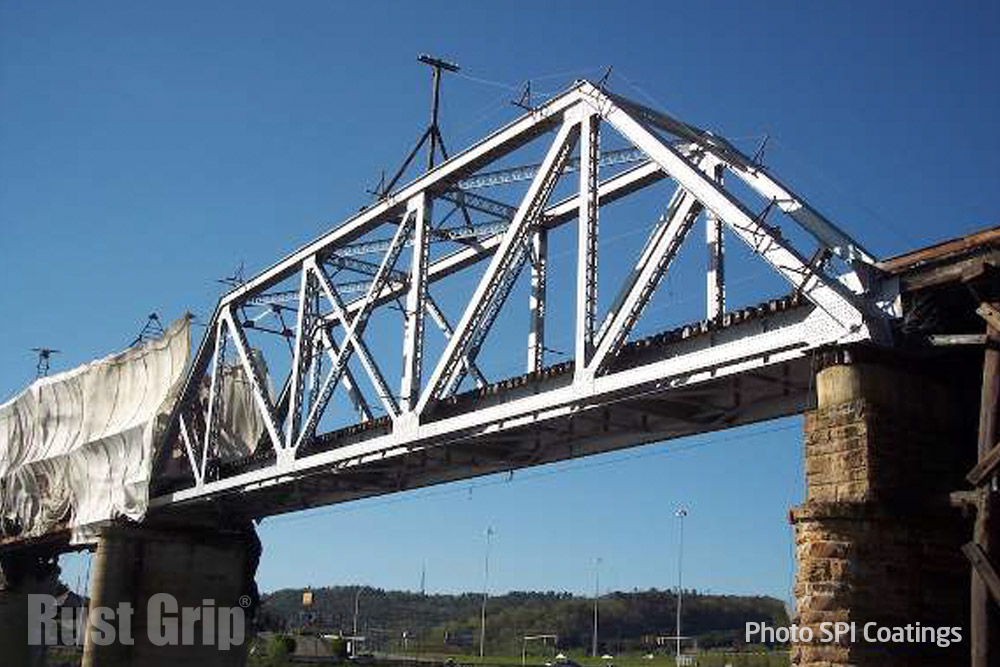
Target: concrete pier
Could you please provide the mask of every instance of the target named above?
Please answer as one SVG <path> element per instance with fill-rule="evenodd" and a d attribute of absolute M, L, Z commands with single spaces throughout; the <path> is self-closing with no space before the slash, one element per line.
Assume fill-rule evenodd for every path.
<path fill-rule="evenodd" d="M 57 591 L 59 571 L 57 556 L 25 550 L 12 552 L 0 556 L 0 662 L 5 665 L 32 667 L 43 667 L 46 663 L 47 648 L 42 645 L 31 646 L 28 642 L 28 608 L 30 594 L 43 594 L 54 595 Z"/>
<path fill-rule="evenodd" d="M 91 580 L 92 608 L 103 607 L 120 610 L 125 603 L 131 608 L 131 636 L 102 646 L 93 614 L 89 619 L 82 667 L 175 667 L 243 667 L 251 634 L 251 618 L 258 598 L 253 579 L 260 553 L 259 543 L 251 526 L 230 530 L 156 530 L 114 526 L 103 531 L 97 548 Z M 238 609 L 246 622 L 246 626 L 227 633 L 219 615 L 223 608 Z M 223 648 L 221 636 L 243 635 L 241 644 Z M 180 645 L 170 642 L 159 645 L 174 629 L 181 640 Z M 176 601 L 176 607 L 158 594 L 166 594 Z"/>

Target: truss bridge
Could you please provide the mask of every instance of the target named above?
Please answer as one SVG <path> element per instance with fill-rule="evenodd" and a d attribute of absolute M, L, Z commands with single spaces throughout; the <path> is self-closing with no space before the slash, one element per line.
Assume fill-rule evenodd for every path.
<path fill-rule="evenodd" d="M 879 268 L 872 254 L 763 167 L 722 137 L 581 81 L 575 86 L 402 186 L 222 297 L 196 354 L 157 461 L 153 512 L 193 512 L 203 505 L 251 518 L 634 446 L 801 412 L 810 402 L 811 356 L 819 348 L 866 341 L 891 345 L 891 322 L 898 316 L 897 281 Z M 685 321 L 654 316 L 639 334 L 650 304 L 688 246 L 695 245 L 703 268 L 693 287 L 700 305 Z M 773 277 L 774 293 L 756 303 L 727 303 L 727 252 Z M 252 414 L 253 433 L 237 443 L 220 423 L 227 400 Z M 638 231 L 643 241 L 623 252 L 603 252 L 601 239 Z M 549 342 L 558 329 L 563 350 Z M 230 389 L 235 384 L 246 390 L 237 400 Z"/>
<path fill-rule="evenodd" d="M 56 576 L 58 555 L 72 549 L 95 549 L 92 606 L 134 605 L 138 628 L 149 622 L 143 604 L 167 591 L 185 606 L 255 607 L 255 574 L 261 550 L 253 524 L 263 517 L 583 456 L 803 413 L 806 499 L 788 514 L 796 533 L 796 622 L 815 631 L 830 619 L 969 629 L 957 644 L 900 649 L 862 644 L 792 645 L 792 663 L 801 667 L 928 665 L 997 665 L 1000 640 L 997 497 L 1000 448 L 1000 228 L 880 261 L 762 164 L 720 136 L 582 80 L 463 151 L 448 156 L 435 121 L 372 204 L 222 296 L 192 356 L 187 320 L 139 340 L 127 351 L 59 376 L 41 378 L 0 410 L 0 653 L 19 664 L 35 664 L 35 648 L 25 647 L 27 596 Z M 244 665 L 245 652 L 186 646 L 99 644 L 87 637 L 83 666 Z M 413 175 L 410 163 L 429 142 L 427 170 Z M 436 71 L 455 66 L 426 57 Z"/>

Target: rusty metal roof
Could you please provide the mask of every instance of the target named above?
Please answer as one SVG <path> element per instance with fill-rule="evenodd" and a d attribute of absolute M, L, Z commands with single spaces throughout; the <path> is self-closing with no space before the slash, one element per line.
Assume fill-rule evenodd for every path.
<path fill-rule="evenodd" d="M 946 241 L 890 258 L 878 263 L 879 268 L 891 274 L 896 274 L 934 263 L 955 260 L 963 256 L 982 250 L 1000 247 L 1000 226 L 998 226 Z"/>

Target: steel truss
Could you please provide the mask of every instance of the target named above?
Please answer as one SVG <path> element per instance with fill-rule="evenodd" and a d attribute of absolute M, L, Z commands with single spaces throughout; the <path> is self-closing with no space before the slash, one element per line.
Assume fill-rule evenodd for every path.
<path fill-rule="evenodd" d="M 758 391 L 756 408 L 692 407 L 691 396 L 702 385 L 739 395 L 741 378 L 754 376 L 760 387 L 782 387 L 777 396 L 791 396 L 793 365 L 819 346 L 870 339 L 886 343 L 896 288 L 880 275 L 872 255 L 767 171 L 722 138 L 582 81 L 572 88 L 426 173 L 222 297 L 207 329 L 160 450 L 158 507 L 293 485 L 300 491 L 319 475 L 360 473 L 349 485 L 326 487 L 326 502 L 612 448 L 747 420 L 775 397 Z M 696 337 L 684 335 L 648 347 L 632 341 L 635 325 L 699 217 L 705 217 L 709 252 L 707 316 Z M 599 218 L 602 207 L 667 178 L 677 187 L 607 313 L 598 313 Z M 546 366 L 546 274 L 549 231 L 576 220 L 578 229 L 575 340 L 571 362 Z M 225 471 L 214 465 L 226 354 L 234 351 L 265 429 L 252 464 Z M 527 337 L 527 375 L 516 381 L 489 384 L 476 359 L 525 265 L 530 266 L 530 331 Z M 740 240 L 787 281 L 794 296 L 768 311 L 745 316 L 725 311 L 722 229 Z M 371 316 L 384 307 L 402 310 L 401 377 L 388 377 L 366 341 Z M 436 282 L 481 263 L 487 266 L 456 322 L 449 322 L 431 292 Z M 290 371 L 275 393 L 269 389 L 262 359 L 247 340 L 247 330 L 274 333 L 288 340 Z M 357 426 L 323 434 L 318 429 L 339 386 L 357 409 Z M 554 135 L 541 163 L 514 169 L 496 167 L 501 160 L 545 135 Z M 813 253 L 766 220 L 771 209 L 779 209 L 816 248 Z M 527 190 L 514 204 L 470 191 L 526 181 Z M 427 314 L 446 339 L 443 351 L 431 359 L 424 345 Z M 761 213 L 726 186 L 735 178 L 768 204 Z M 578 175 L 573 195 L 552 202 L 557 185 L 569 172 Z M 630 146 L 602 153 L 602 136 L 610 128 Z M 374 393 L 367 394 L 349 364 L 355 358 Z M 504 450 L 491 460 L 484 452 L 516 441 L 518 451 Z M 403 456 L 407 462 L 387 478 L 384 466 Z M 558 450 L 568 433 L 577 435 L 578 446 Z M 474 379 L 477 391 L 461 394 L 465 377 Z M 361 275 L 360 280 L 336 282 L 341 272 Z M 662 420 L 669 418 L 690 425 L 679 429 Z M 270 317 L 281 321 L 275 329 L 261 323 Z M 445 223 L 461 208 L 460 222 Z M 469 212 L 489 219 L 473 223 Z M 602 179 L 600 169 L 616 170 Z"/>

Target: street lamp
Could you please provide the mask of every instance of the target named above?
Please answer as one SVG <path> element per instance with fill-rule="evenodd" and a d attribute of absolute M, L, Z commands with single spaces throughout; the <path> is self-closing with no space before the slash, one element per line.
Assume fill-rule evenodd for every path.
<path fill-rule="evenodd" d="M 358 629 L 359 607 L 359 600 L 362 590 L 362 586 L 357 586 L 354 602 L 353 629 L 351 645 L 351 650 L 352 656 L 357 656 Z"/>
<path fill-rule="evenodd" d="M 486 625 L 486 609 L 488 594 L 489 570 L 489 562 L 491 539 L 494 533 L 492 528 L 488 527 L 486 533 L 486 543 L 484 573 L 484 581 L 481 611 L 480 655 L 481 658 L 484 657 L 485 649 Z"/>
<path fill-rule="evenodd" d="M 598 633 L 599 613 L 598 608 L 600 593 L 599 579 L 600 567 L 603 558 L 597 557 L 595 563 L 595 588 L 593 614 L 592 657 L 597 657 L 598 645 Z"/>
<path fill-rule="evenodd" d="M 681 651 L 681 613 L 683 593 L 682 592 L 682 587 L 684 532 L 684 518 L 688 516 L 688 511 L 685 507 L 681 507 L 676 510 L 675 515 L 679 521 L 679 540 L 678 563 L 677 603 L 676 626 L 676 657 L 679 665 Z"/>

